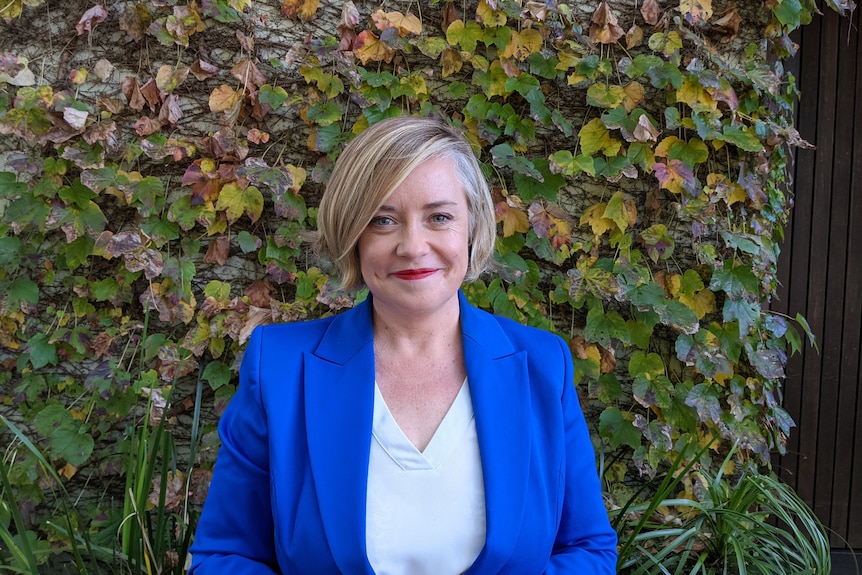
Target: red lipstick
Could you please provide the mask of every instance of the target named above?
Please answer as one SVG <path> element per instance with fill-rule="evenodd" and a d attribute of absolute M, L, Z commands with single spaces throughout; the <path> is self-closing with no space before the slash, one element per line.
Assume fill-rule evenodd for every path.
<path fill-rule="evenodd" d="M 423 279 L 430 276 L 436 272 L 436 270 L 432 268 L 423 268 L 419 269 L 411 269 L 394 272 L 393 275 L 398 278 L 404 280 L 416 280 Z"/>

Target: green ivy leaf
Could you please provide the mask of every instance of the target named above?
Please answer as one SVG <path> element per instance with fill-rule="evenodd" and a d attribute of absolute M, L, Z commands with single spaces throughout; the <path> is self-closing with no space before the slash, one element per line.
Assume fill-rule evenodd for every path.
<path fill-rule="evenodd" d="M 641 442 L 641 434 L 639 430 L 635 428 L 632 422 L 626 419 L 620 409 L 615 407 L 609 407 L 603 411 L 599 418 L 601 435 L 609 440 L 612 449 L 615 449 L 621 445 L 627 445 L 634 449 L 640 446 Z"/>
<path fill-rule="evenodd" d="M 717 423 L 720 421 L 723 411 L 720 403 L 718 394 L 715 388 L 706 383 L 699 383 L 692 388 L 685 400 L 685 404 L 695 409 L 698 414 L 701 421 L 710 421 Z"/>
<path fill-rule="evenodd" d="M 215 390 L 229 383 L 234 375 L 228 366 L 220 361 L 210 361 L 205 367 L 201 377 L 210 384 L 211 389 Z"/>
<path fill-rule="evenodd" d="M 322 127 L 326 127 L 334 123 L 340 122 L 342 115 L 341 108 L 334 102 L 328 101 L 312 105 L 307 109 L 306 114 L 308 120 L 317 124 Z"/>
<path fill-rule="evenodd" d="M 614 85 L 608 85 L 601 83 L 595 83 L 590 85 L 587 91 L 587 104 L 593 106 L 610 109 L 614 109 L 621 105 L 627 96 L 622 86 Z"/>
<path fill-rule="evenodd" d="M 86 462 L 93 450 L 94 446 L 94 440 L 92 436 L 81 429 L 76 429 L 72 427 L 61 427 L 51 434 L 49 444 L 53 453 L 72 465 L 79 466 Z"/>
<path fill-rule="evenodd" d="M 542 174 L 536 169 L 531 161 L 522 156 L 516 155 L 512 147 L 508 144 L 500 144 L 495 146 L 491 149 L 491 153 L 493 164 L 498 167 L 507 167 L 518 173 L 531 177 L 541 182 L 544 178 Z"/>
<path fill-rule="evenodd" d="M 589 310 L 584 331 L 584 336 L 588 341 L 598 343 L 606 348 L 611 347 L 613 338 L 628 343 L 629 333 L 625 321 L 618 312 L 612 311 L 605 313 L 598 305 Z"/>
<path fill-rule="evenodd" d="M 264 84 L 260 87 L 259 92 L 258 99 L 261 104 L 265 104 L 269 106 L 273 109 L 279 108 L 284 102 L 287 99 L 288 95 L 285 89 L 279 86 L 275 87 L 269 84 Z"/>
<path fill-rule="evenodd" d="M 773 10 L 776 17 L 781 24 L 792 29 L 799 28 L 802 10 L 801 0 L 781 0 Z"/>
<path fill-rule="evenodd" d="M 256 251 L 262 246 L 262 241 L 257 237 L 251 234 L 248 231 L 244 230 L 237 235 L 237 240 L 241 250 L 245 253 Z"/>
<path fill-rule="evenodd" d="M 484 39 L 484 32 L 477 22 L 471 20 L 466 23 L 459 19 L 451 23 L 446 30 L 446 40 L 452 46 L 459 46 L 465 51 L 469 53 L 474 53 L 478 42 Z"/>
<path fill-rule="evenodd" d="M 558 192 L 565 184 L 565 178 L 561 175 L 552 173 L 548 160 L 540 158 L 532 160 L 533 167 L 542 174 L 542 180 L 537 179 L 522 173 L 517 173 L 513 174 L 513 179 L 520 198 L 526 202 L 531 201 L 538 196 L 551 201 L 556 201 Z"/>
<path fill-rule="evenodd" d="M 48 365 L 57 365 L 58 358 L 55 345 L 50 343 L 47 335 L 41 333 L 35 335 L 28 340 L 26 348 L 29 353 L 30 361 L 34 369 L 40 369 Z"/>
<path fill-rule="evenodd" d="M 505 90 L 508 92 L 516 92 L 526 97 L 529 92 L 540 88 L 540 82 L 533 76 L 522 72 L 518 77 L 509 77 L 505 83 Z"/>
<path fill-rule="evenodd" d="M 725 260 L 721 268 L 714 271 L 709 287 L 713 291 L 725 291 L 731 299 L 736 299 L 759 292 L 759 283 L 757 278 L 751 269 L 743 265 L 734 265 L 734 262 L 730 260 Z"/>
<path fill-rule="evenodd" d="M 9 284 L 7 293 L 8 303 L 11 306 L 15 306 L 22 301 L 33 304 L 39 303 L 39 286 L 27 277 L 23 276 L 18 276 Z"/>
<path fill-rule="evenodd" d="M 735 145 L 746 152 L 759 152 L 763 149 L 763 145 L 760 139 L 747 127 L 739 125 L 734 126 L 725 126 L 722 131 L 722 140 Z"/>
<path fill-rule="evenodd" d="M 736 321 L 739 325 L 739 336 L 742 337 L 746 336 L 757 321 L 761 312 L 759 302 L 750 302 L 742 298 L 738 299 L 730 296 L 725 301 L 723 307 L 723 321 L 730 322 Z"/>
<path fill-rule="evenodd" d="M 10 273 L 15 272 L 18 268 L 21 262 L 21 241 L 16 237 L 10 236 L 8 237 L 0 237 L 0 267 Z"/>
<path fill-rule="evenodd" d="M 578 134 L 579 142 L 584 154 L 591 155 L 600 152 L 607 156 L 613 156 L 619 153 L 622 143 L 612 137 L 600 118 L 595 118 L 582 127 Z"/>

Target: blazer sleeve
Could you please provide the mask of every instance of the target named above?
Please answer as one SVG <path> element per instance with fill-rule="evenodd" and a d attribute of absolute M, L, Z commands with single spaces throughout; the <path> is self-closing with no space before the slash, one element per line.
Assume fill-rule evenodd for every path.
<path fill-rule="evenodd" d="M 573 366 L 570 352 L 562 339 L 556 338 L 561 348 L 565 370 L 561 398 L 565 428 L 565 460 L 562 471 L 562 516 L 550 560 L 545 571 L 546 575 L 569 574 L 583 574 L 600 575 L 616 573 L 617 555 L 617 535 L 611 526 L 601 493 L 601 486 L 596 466 L 594 450 L 573 382 Z"/>
<path fill-rule="evenodd" d="M 267 414 L 262 405 L 260 383 L 261 342 L 264 330 L 258 327 L 252 334 L 241 365 L 239 387 L 220 420 L 218 428 L 222 444 L 218 454 L 212 480 L 191 550 L 193 558 L 190 575 L 271 575 L 279 572 L 274 543 L 274 530 L 271 502 Z"/>

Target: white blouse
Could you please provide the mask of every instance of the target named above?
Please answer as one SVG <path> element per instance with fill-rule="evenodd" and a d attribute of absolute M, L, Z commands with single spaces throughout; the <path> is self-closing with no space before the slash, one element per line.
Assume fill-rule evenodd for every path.
<path fill-rule="evenodd" d="M 470 567 L 484 546 L 486 529 L 483 478 L 473 409 L 468 385 L 466 379 L 451 407 L 423 452 L 419 451 L 399 428 L 375 383 L 375 392 L 367 493 L 366 520 L 367 553 L 370 564 L 378 575 L 451 575 L 463 573 Z"/>

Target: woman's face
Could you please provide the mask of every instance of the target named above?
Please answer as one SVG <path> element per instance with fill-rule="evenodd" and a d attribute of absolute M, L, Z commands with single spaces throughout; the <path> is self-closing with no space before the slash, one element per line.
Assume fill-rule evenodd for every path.
<path fill-rule="evenodd" d="M 359 238 L 358 251 L 362 277 L 374 297 L 374 308 L 406 315 L 423 314 L 441 310 L 448 305 L 458 306 L 457 292 L 465 277 L 468 265 L 469 221 L 470 217 L 466 194 L 460 181 L 455 163 L 450 158 L 442 157 L 426 161 L 411 172 L 380 209 Z"/>

